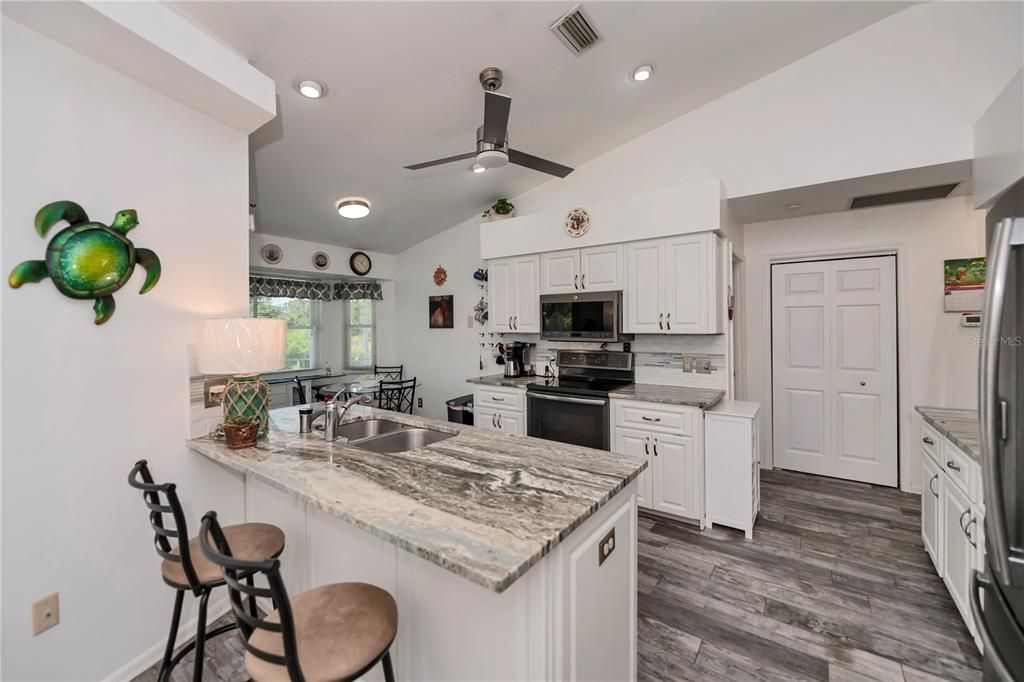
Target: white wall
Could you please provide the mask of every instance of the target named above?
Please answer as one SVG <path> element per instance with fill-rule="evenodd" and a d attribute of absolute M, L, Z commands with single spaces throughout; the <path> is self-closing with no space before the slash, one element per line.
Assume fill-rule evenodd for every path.
<path fill-rule="evenodd" d="M 35 210 L 52 200 L 71 199 L 81 203 L 93 218 L 108 223 L 119 208 L 136 208 L 141 222 L 129 237 L 160 255 L 164 271 L 158 286 L 143 297 L 136 294 L 144 276 L 138 270 L 128 285 L 115 295 L 118 310 L 106 325 L 95 327 L 90 302 L 66 299 L 47 281 L 13 290 L 2 286 L 2 504 L 3 678 L 8 679 L 99 679 L 110 675 L 166 636 L 174 592 L 162 582 L 142 499 L 125 481 L 135 460 L 148 458 L 158 479 L 178 481 L 193 533 L 203 512 L 215 507 L 229 523 L 243 517 L 241 481 L 187 450 L 189 396 L 187 344 L 194 338 L 199 317 L 245 315 L 247 299 L 247 136 L 4 18 L 2 22 L 3 91 L 2 266 L 5 274 L 19 261 L 42 258 L 47 243 L 32 230 Z M 60 592 L 60 625 L 36 637 L 31 637 L 31 602 L 52 592 Z"/>
<path fill-rule="evenodd" d="M 445 400 L 471 392 L 465 378 L 501 371 L 486 353 L 483 359 L 485 370 L 479 369 L 481 327 L 467 328 L 467 317 L 473 315 L 473 308 L 484 293 L 473 278 L 473 272 L 484 265 L 480 258 L 479 218 L 474 218 L 398 254 L 396 288 L 397 360 L 405 365 L 406 377 L 418 376 L 423 385 L 417 389 L 417 396 L 423 398 L 423 408 L 415 412 L 434 418 L 446 418 Z M 428 323 L 428 296 L 447 294 L 454 295 L 454 329 L 430 329 Z M 434 285 L 431 275 L 439 264 L 447 269 L 448 277 L 446 284 L 440 288 Z"/>
<path fill-rule="evenodd" d="M 900 410 L 901 488 L 920 491 L 920 467 L 917 440 L 920 429 L 919 417 L 912 410 L 917 405 L 975 408 L 977 387 L 978 331 L 959 326 L 959 315 L 943 313 L 943 260 L 984 255 L 984 212 L 974 210 L 971 196 L 934 201 L 749 224 L 745 226 L 746 299 L 741 307 L 746 309 L 746 395 L 741 398 L 762 402 L 765 417 L 762 438 L 765 466 L 770 466 L 770 349 L 766 319 L 770 314 L 767 299 L 770 263 L 775 258 L 898 249 L 898 278 L 900 353 Z"/>

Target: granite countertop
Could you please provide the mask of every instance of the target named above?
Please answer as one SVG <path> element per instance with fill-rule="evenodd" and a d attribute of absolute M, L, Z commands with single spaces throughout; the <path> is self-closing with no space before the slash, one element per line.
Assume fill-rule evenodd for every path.
<path fill-rule="evenodd" d="M 496 374 L 477 377 L 473 377 L 466 380 L 467 383 L 479 385 L 512 388 L 526 388 L 527 384 L 531 383 L 535 383 L 543 380 L 544 376 L 533 375 L 517 377 L 506 377 L 501 374 Z"/>
<path fill-rule="evenodd" d="M 719 390 L 648 384 L 633 384 L 610 392 L 609 397 L 613 398 L 698 407 L 702 409 L 707 409 L 717 404 L 725 395 L 724 391 Z"/>
<path fill-rule="evenodd" d="M 963 452 L 976 461 L 980 461 L 981 448 L 980 443 L 978 411 L 972 410 L 919 406 L 914 407 L 925 422 L 934 428 L 942 435 L 947 438 L 960 448 Z"/>
<path fill-rule="evenodd" d="M 254 448 L 231 450 L 220 440 L 204 437 L 187 442 L 191 450 L 301 499 L 319 509 L 498 593 L 504 591 L 562 540 L 639 475 L 647 463 L 642 460 L 581 447 L 437 421 L 417 416 L 359 406 L 351 408 L 345 421 L 375 417 L 457 434 L 455 437 L 408 452 L 378 454 L 349 445 L 346 441 L 326 442 L 321 433 L 297 434 L 297 407 L 271 410 L 271 433 Z"/>

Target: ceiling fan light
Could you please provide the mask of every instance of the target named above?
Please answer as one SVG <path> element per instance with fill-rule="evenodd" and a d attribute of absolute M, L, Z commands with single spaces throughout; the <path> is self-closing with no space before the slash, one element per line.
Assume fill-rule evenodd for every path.
<path fill-rule="evenodd" d="M 347 198 L 339 201 L 336 207 L 339 214 L 343 217 L 349 219 L 358 219 L 366 217 L 370 212 L 370 201 L 359 198 Z"/>
<path fill-rule="evenodd" d="M 631 76 L 631 79 L 636 82 L 643 82 L 649 79 L 653 74 L 653 66 L 649 65 L 641 65 L 635 69 Z"/>
<path fill-rule="evenodd" d="M 479 153 L 476 158 L 478 165 L 485 169 L 504 167 L 508 162 L 508 158 L 507 154 L 501 151 L 493 150 L 486 150 Z"/>
<path fill-rule="evenodd" d="M 323 85 L 315 81 L 309 80 L 305 80 L 299 83 L 298 88 L 300 94 L 310 99 L 318 99 L 324 96 L 324 89 Z"/>
<path fill-rule="evenodd" d="M 473 173 L 477 174 L 481 174 L 485 172 L 487 168 L 479 163 L 474 163 L 472 167 Z"/>

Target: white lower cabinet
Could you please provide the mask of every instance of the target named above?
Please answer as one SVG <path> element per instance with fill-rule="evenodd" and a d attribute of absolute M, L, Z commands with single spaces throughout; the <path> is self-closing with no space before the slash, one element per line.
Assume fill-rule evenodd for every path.
<path fill-rule="evenodd" d="M 525 395 L 525 389 L 521 389 L 487 386 L 474 389 L 474 425 L 481 428 L 498 431 L 512 435 L 526 436 Z"/>
<path fill-rule="evenodd" d="M 752 539 L 754 523 L 759 512 L 759 475 L 760 469 L 758 416 L 760 403 L 728 400 L 720 403 L 705 413 L 704 435 L 706 494 L 706 518 L 708 526 L 721 525 L 743 530 L 747 539 Z"/>
<path fill-rule="evenodd" d="M 980 465 L 961 451 L 956 445 L 925 424 L 922 435 L 922 475 L 921 530 L 923 544 L 957 608 L 980 649 L 981 645 L 971 612 L 969 591 L 972 571 L 984 567 L 984 540 L 983 536 L 984 510 L 980 498 Z"/>
<path fill-rule="evenodd" d="M 703 421 L 700 408 L 612 399 L 612 451 L 647 459 L 648 467 L 642 472 L 638 487 L 638 506 L 676 517 L 697 520 L 704 525 L 704 471 Z"/>

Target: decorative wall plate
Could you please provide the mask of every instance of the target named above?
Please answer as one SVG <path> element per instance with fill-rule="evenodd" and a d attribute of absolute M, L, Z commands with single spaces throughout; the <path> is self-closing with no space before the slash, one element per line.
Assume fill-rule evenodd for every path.
<path fill-rule="evenodd" d="M 436 269 L 433 274 L 433 280 L 436 286 L 440 287 L 446 283 L 447 279 L 447 272 L 444 267 L 439 265 Z"/>
<path fill-rule="evenodd" d="M 312 263 L 315 268 L 319 270 L 326 270 L 330 265 L 330 258 L 326 253 L 319 251 L 312 256 Z"/>
<path fill-rule="evenodd" d="M 575 238 L 581 237 L 589 231 L 590 223 L 590 219 L 589 215 L 585 209 L 577 207 L 570 210 L 566 216 L 564 224 L 565 230 L 568 235 Z"/>
<path fill-rule="evenodd" d="M 278 245 L 270 243 L 263 246 L 261 250 L 261 256 L 266 263 L 274 265 L 280 263 L 283 258 L 283 251 Z"/>
<path fill-rule="evenodd" d="M 43 238 L 57 222 L 66 221 L 68 225 L 54 236 L 46 247 L 45 260 L 32 260 L 21 262 L 12 269 L 8 280 L 11 287 L 16 289 L 26 283 L 35 283 L 49 277 L 59 292 L 71 299 L 94 299 L 95 325 L 104 324 L 115 312 L 115 302 L 112 295 L 129 281 L 137 264 L 146 270 L 146 277 L 139 293 L 144 295 L 157 284 L 161 273 L 160 260 L 153 251 L 135 246 L 126 234 L 140 223 L 135 209 L 118 210 L 110 226 L 90 220 L 82 207 L 72 201 L 58 201 L 46 205 L 36 213 L 35 230 Z"/>

